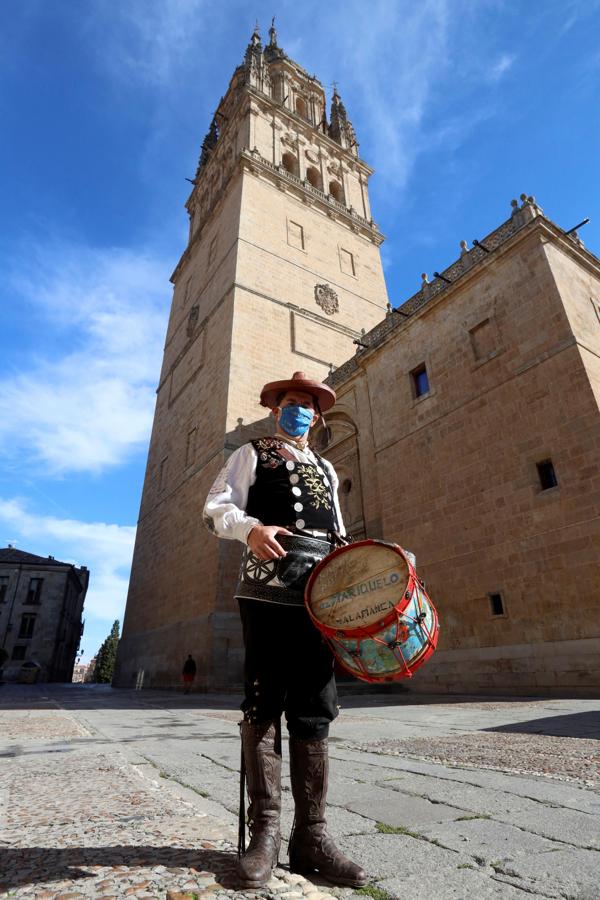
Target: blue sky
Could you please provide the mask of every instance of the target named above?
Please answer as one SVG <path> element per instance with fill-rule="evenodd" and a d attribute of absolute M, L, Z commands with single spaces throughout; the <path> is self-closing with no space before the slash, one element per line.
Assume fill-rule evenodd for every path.
<path fill-rule="evenodd" d="M 547 215 L 566 229 L 591 216 L 581 236 L 592 251 L 600 252 L 599 171 L 600 4 L 595 0 L 409 0 L 260 2 L 170 0 L 4 0 L 0 41 L 0 266 L 1 342 L 0 365 L 0 544 L 88 565 L 91 571 L 83 646 L 89 659 L 123 611 L 164 335 L 172 292 L 168 279 L 187 241 L 187 216 L 183 207 L 208 123 L 258 19 L 265 38 L 272 14 L 276 14 L 280 46 L 327 87 L 335 80 L 357 132 L 362 157 L 377 170 L 370 184 L 373 214 L 387 238 L 382 251 L 391 302 L 397 305 L 418 289 L 421 272 L 440 270 L 458 256 L 460 240 L 480 237 L 510 215 L 510 198 L 532 193 Z"/>

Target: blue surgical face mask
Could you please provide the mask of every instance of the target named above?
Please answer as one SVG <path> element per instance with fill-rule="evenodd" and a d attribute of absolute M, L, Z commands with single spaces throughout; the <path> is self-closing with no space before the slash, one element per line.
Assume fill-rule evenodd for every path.
<path fill-rule="evenodd" d="M 313 418 L 314 414 L 311 409 L 298 405 L 291 405 L 282 408 L 281 414 L 279 420 L 280 427 L 291 437 L 298 437 L 304 434 L 309 428 Z"/>

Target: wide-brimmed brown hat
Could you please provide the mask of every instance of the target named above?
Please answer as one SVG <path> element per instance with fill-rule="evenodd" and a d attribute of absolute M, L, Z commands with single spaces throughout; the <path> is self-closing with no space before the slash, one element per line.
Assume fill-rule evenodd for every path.
<path fill-rule="evenodd" d="M 316 398 L 321 412 L 325 412 L 336 403 L 336 394 L 331 388 L 324 384 L 310 379 L 302 372 L 295 372 L 291 379 L 268 383 L 261 389 L 260 402 L 262 406 L 272 409 L 277 406 L 277 402 L 282 393 L 293 390 L 306 392 Z"/>

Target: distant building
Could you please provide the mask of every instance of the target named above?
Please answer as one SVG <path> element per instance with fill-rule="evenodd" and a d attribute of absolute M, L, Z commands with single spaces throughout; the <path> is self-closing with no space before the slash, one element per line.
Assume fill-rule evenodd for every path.
<path fill-rule="evenodd" d="M 97 660 L 97 655 L 92 658 L 87 666 L 87 670 L 85 676 L 83 680 L 87 683 L 93 682 L 94 680 L 95 669 Z"/>
<path fill-rule="evenodd" d="M 90 574 L 85 566 L 79 567 L 47 557 L 39 556 L 9 547 L 0 549 L 0 646 L 6 650 L 8 657 L 3 667 L 5 681 L 18 680 L 24 662 L 34 662 L 40 667 L 39 681 L 71 681 L 77 651 L 83 629 L 82 612 Z"/>
<path fill-rule="evenodd" d="M 73 670 L 72 683 L 83 683 L 88 679 L 86 678 L 88 671 L 88 664 L 76 664 Z"/>

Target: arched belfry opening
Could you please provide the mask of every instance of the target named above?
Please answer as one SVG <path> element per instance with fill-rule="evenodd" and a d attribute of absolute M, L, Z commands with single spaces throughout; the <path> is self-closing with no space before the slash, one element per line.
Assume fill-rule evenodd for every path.
<path fill-rule="evenodd" d="M 317 167 L 313 166 L 308 166 L 306 172 L 306 177 L 309 183 L 314 187 L 321 191 L 323 190 L 323 183 L 321 173 Z"/>
<path fill-rule="evenodd" d="M 331 180 L 329 183 L 329 194 L 338 202 L 343 204 L 345 202 L 343 186 L 339 181 L 335 180 Z"/>
<path fill-rule="evenodd" d="M 282 164 L 285 170 L 294 175 L 298 177 L 299 175 L 299 167 L 298 160 L 295 154 L 288 152 L 283 152 L 281 160 Z"/>
<path fill-rule="evenodd" d="M 295 102 L 295 109 L 296 113 L 306 119 L 309 119 L 308 106 L 306 101 L 302 96 L 297 96 Z"/>

